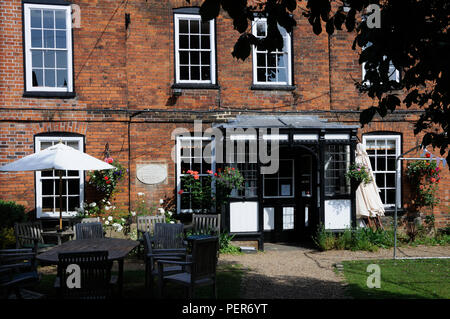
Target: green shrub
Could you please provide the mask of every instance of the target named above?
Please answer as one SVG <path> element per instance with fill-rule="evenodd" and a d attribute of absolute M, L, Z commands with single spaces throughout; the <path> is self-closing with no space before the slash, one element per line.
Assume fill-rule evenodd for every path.
<path fill-rule="evenodd" d="M 339 250 L 347 250 L 351 249 L 352 245 L 352 232 L 350 229 L 346 229 L 344 232 L 336 235 L 335 244 L 335 248 Z"/>
<path fill-rule="evenodd" d="M 12 201 L 6 201 L 0 200 L 0 228 L 7 228 L 14 227 L 14 223 L 18 222 L 22 222 L 26 221 L 25 207 Z"/>
<path fill-rule="evenodd" d="M 231 245 L 231 241 L 234 237 L 234 235 L 230 235 L 227 233 L 221 233 L 219 237 L 219 249 L 220 253 L 225 254 L 233 254 L 240 253 L 240 248 L 235 246 Z"/>
<path fill-rule="evenodd" d="M 11 227 L 7 227 L 9 228 L 0 228 L 0 249 L 7 249 L 14 248 L 15 246 L 15 240 L 14 229 Z"/>
<path fill-rule="evenodd" d="M 313 237 L 313 240 L 316 245 L 321 251 L 325 251 L 330 250 L 335 248 L 335 237 L 333 233 L 325 229 L 323 225 L 319 225 L 318 230 L 316 234 L 317 235 Z"/>

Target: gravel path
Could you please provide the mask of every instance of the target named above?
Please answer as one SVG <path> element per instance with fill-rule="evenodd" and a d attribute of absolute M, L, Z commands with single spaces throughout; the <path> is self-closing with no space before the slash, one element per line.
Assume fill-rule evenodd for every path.
<path fill-rule="evenodd" d="M 237 255 L 221 255 L 219 262 L 223 264 L 231 263 L 243 265 L 245 272 L 242 284 L 241 298 L 250 299 L 299 299 L 306 298 L 310 299 L 321 298 L 337 299 L 348 298 L 345 293 L 345 284 L 340 276 L 335 273 L 334 265 L 345 260 L 379 259 L 392 258 L 393 254 L 393 249 L 381 249 L 375 253 L 360 251 L 355 252 L 349 251 L 335 251 L 319 252 L 313 248 L 285 246 L 270 244 L 265 244 L 265 251 L 251 254 Z M 400 248 L 397 253 L 397 257 L 430 256 L 450 256 L 450 246 L 442 246 L 428 247 L 412 247 Z"/>

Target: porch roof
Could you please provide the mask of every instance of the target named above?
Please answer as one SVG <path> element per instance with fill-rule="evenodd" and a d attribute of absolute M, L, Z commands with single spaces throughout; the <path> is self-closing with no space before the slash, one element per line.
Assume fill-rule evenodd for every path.
<path fill-rule="evenodd" d="M 358 129 L 360 125 L 347 125 L 334 122 L 328 122 L 328 120 L 313 116 L 280 116 L 270 115 L 258 116 L 238 115 L 235 119 L 228 122 L 215 125 L 216 127 L 225 128 L 268 128 L 291 129 L 316 129 L 347 130 Z"/>

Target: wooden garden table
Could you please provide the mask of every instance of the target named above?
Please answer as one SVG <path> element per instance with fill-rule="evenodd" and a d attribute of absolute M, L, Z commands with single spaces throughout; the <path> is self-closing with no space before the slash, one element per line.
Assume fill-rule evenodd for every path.
<path fill-rule="evenodd" d="M 49 250 L 38 255 L 37 259 L 42 262 L 48 264 L 58 264 L 58 254 L 64 252 L 78 252 L 101 251 L 108 251 L 108 258 L 109 260 L 118 262 L 118 282 L 119 296 L 122 297 L 123 287 L 123 267 L 124 259 L 133 249 L 139 245 L 138 241 L 114 238 L 101 238 L 99 239 L 88 239 L 68 241 Z"/>

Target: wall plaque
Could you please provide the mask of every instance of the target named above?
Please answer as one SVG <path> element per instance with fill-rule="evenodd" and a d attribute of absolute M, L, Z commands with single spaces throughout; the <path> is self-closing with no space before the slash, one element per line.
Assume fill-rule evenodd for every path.
<path fill-rule="evenodd" d="M 137 165 L 137 179 L 141 182 L 145 184 L 151 184 L 149 185 L 157 184 L 161 183 L 165 181 L 167 177 L 167 164 L 148 164 L 144 165 Z"/>

